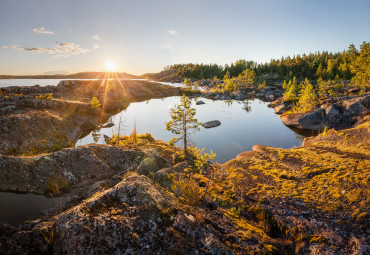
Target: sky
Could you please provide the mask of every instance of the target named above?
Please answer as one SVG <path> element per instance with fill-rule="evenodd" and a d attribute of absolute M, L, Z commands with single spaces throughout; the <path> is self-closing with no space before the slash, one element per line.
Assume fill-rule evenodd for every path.
<path fill-rule="evenodd" d="M 370 41 L 370 0 L 364 0 L 221 0 L 90 0 L 0 0 L 0 74 L 39 74 L 72 73 L 84 71 L 106 71 L 107 60 L 116 64 L 116 71 L 140 75 L 149 72 L 158 72 L 168 65 L 180 63 L 204 63 L 229 64 L 239 59 L 251 60 L 261 63 L 284 56 L 327 50 L 334 52 L 343 51 L 352 43 L 357 47 L 364 41 Z"/>

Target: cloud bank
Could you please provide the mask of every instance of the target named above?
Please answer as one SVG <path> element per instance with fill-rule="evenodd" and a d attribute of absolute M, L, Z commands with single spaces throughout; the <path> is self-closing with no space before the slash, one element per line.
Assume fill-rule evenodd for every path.
<path fill-rule="evenodd" d="M 35 28 L 34 27 L 33 32 L 37 33 L 48 34 L 56 34 L 53 32 L 45 29 L 45 27 L 41 27 L 39 28 Z"/>

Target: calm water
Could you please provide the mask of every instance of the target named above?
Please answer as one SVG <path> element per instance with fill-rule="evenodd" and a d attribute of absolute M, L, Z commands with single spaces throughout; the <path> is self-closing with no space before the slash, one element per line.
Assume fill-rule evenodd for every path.
<path fill-rule="evenodd" d="M 278 115 L 274 114 L 273 109 L 267 107 L 267 103 L 261 101 L 257 99 L 242 102 L 236 101 L 214 101 L 202 98 L 200 99 L 206 103 L 202 105 L 195 105 L 196 100 L 192 100 L 192 107 L 196 108 L 197 112 L 196 116 L 199 122 L 204 122 L 214 120 L 221 120 L 221 126 L 208 129 L 201 127 L 201 130 L 191 136 L 193 142 L 201 148 L 205 147 L 207 151 L 212 150 L 217 154 L 216 159 L 219 163 L 225 162 L 235 157 L 240 153 L 246 151 L 251 150 L 253 145 L 258 144 L 284 148 L 290 148 L 301 145 L 300 139 L 301 137 L 285 126 L 282 123 Z M 110 121 L 116 124 L 115 126 L 94 131 L 77 142 L 76 146 L 97 142 L 98 143 L 104 143 L 103 133 L 111 137 L 113 133 L 117 133 L 118 125 L 121 117 L 121 130 L 120 134 L 131 134 L 136 120 L 137 133 L 151 133 L 157 139 L 168 142 L 173 136 L 171 132 L 165 130 L 165 123 L 169 120 L 170 116 L 169 111 L 174 105 L 179 103 L 179 97 L 170 97 L 162 99 L 154 99 L 143 102 L 131 103 L 127 109 L 112 117 Z"/>
<path fill-rule="evenodd" d="M 28 220 L 33 220 L 39 218 L 41 215 L 41 211 L 48 209 L 53 207 L 60 206 L 61 198 L 48 198 L 42 195 L 28 194 L 19 194 L 4 192 L 0 192 L 0 222 L 4 222 L 13 225 L 17 225 L 24 222 Z"/>
<path fill-rule="evenodd" d="M 0 79 L 0 87 L 17 86 L 29 86 L 38 85 L 42 86 L 53 85 L 58 85 L 58 83 L 62 80 L 80 80 L 78 79 Z M 82 79 L 85 80 L 96 80 L 94 79 Z"/>
<path fill-rule="evenodd" d="M 17 86 L 29 86 L 38 85 L 42 86 L 53 85 L 58 85 L 59 82 L 63 80 L 98 80 L 96 79 L 0 79 L 0 88 L 2 87 Z M 181 87 L 182 85 L 181 83 L 177 83 L 161 82 L 163 84 L 177 87 Z M 147 80 L 145 79 L 132 79 L 135 80 Z"/>

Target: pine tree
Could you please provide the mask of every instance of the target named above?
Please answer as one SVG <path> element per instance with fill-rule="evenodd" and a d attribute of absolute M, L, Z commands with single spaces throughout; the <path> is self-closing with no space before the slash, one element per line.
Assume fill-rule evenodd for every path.
<path fill-rule="evenodd" d="M 292 84 L 290 80 L 288 84 L 288 89 L 284 94 L 284 100 L 287 101 L 292 101 L 297 99 L 298 86 L 294 76 L 293 82 Z M 292 85 L 289 85 L 290 84 Z"/>
<path fill-rule="evenodd" d="M 185 156 L 189 155 L 187 150 L 189 139 L 189 133 L 192 129 L 192 134 L 200 130 L 199 125 L 203 124 L 199 122 L 194 118 L 196 113 L 196 109 L 191 107 L 189 98 L 183 95 L 180 100 L 180 104 L 174 106 L 174 108 L 170 109 L 170 113 L 171 119 L 166 124 L 166 130 L 170 131 L 174 134 L 180 136 L 172 138 L 169 143 L 173 144 L 181 140 L 183 141 L 184 148 L 184 152 Z"/>
<path fill-rule="evenodd" d="M 304 86 L 304 90 L 302 94 L 300 95 L 299 100 L 297 106 L 297 110 L 300 112 L 306 112 L 312 109 L 316 104 L 318 99 L 312 84 L 311 84 L 307 78 L 305 78 L 305 80 L 303 84 Z"/>

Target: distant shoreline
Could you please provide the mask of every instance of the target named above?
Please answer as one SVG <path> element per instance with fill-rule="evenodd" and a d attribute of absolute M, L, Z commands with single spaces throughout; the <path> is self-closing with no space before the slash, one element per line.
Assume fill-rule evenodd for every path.
<path fill-rule="evenodd" d="M 139 78 L 139 76 L 129 74 L 121 72 L 107 73 L 109 72 L 82 72 L 78 73 L 65 75 L 64 74 L 46 75 L 0 75 L 0 79 L 103 79 L 108 77 L 111 78 L 128 79 L 132 79 Z"/>

